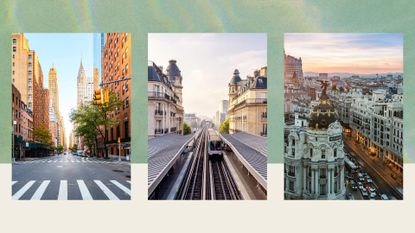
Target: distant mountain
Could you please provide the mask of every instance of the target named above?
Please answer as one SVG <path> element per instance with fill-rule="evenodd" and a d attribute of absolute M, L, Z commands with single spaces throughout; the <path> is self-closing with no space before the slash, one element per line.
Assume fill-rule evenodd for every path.
<path fill-rule="evenodd" d="M 376 74 L 360 74 L 350 73 L 344 72 L 346 73 L 329 73 L 328 75 L 329 77 L 334 76 L 338 76 L 341 78 L 346 78 L 354 75 L 358 75 L 363 78 L 371 78 L 376 77 Z M 400 72 L 394 72 L 392 73 L 379 73 L 379 76 L 385 76 L 389 74 L 392 74 L 393 76 L 402 75 L 404 74 Z M 304 72 L 304 77 L 309 76 L 317 76 L 320 74 L 316 72 Z"/>

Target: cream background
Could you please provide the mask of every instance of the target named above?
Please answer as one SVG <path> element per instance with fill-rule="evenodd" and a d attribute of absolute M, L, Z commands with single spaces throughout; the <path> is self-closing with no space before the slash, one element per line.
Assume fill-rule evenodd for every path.
<path fill-rule="evenodd" d="M 378 232 L 413 232 L 412 225 L 415 208 L 415 182 L 405 182 L 404 187 L 404 201 L 283 201 L 283 164 L 268 164 L 268 201 L 230 201 L 226 202 L 176 201 L 147 201 L 147 164 L 132 164 L 132 201 L 11 201 L 11 164 L 0 164 L 0 219 L 2 225 L 0 232 L 62 233 L 87 232 L 98 232 L 102 233 L 111 232 L 214 232 L 293 232 Z M 405 164 L 405 180 L 415 176 L 415 164 Z"/>

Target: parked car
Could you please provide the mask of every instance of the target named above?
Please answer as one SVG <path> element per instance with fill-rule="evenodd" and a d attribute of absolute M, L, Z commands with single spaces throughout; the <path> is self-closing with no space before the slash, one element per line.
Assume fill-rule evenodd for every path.
<path fill-rule="evenodd" d="M 389 200 L 388 196 L 385 194 L 383 194 L 379 197 L 381 197 L 381 200 Z"/>
<path fill-rule="evenodd" d="M 78 150 L 77 153 L 78 156 L 83 156 L 84 154 L 85 153 L 81 150 Z"/>
<path fill-rule="evenodd" d="M 377 196 L 375 192 L 370 192 L 370 199 L 376 199 L 376 195 Z"/>

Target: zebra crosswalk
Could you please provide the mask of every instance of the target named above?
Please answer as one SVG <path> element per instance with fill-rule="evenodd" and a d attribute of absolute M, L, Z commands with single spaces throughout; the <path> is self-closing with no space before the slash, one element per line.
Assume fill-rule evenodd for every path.
<path fill-rule="evenodd" d="M 85 180 L 79 179 L 77 180 L 42 180 L 12 181 L 12 200 L 130 200 L 131 196 L 131 182 L 128 180 L 123 181 L 115 180 Z"/>

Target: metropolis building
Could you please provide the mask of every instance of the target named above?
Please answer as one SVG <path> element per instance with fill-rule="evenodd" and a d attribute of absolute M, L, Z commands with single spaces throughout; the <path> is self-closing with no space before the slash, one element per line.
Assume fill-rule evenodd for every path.
<path fill-rule="evenodd" d="M 326 92 L 328 85 L 323 83 L 323 90 L 321 96 L 317 105 L 312 108 L 307 122 L 296 119 L 295 123 L 291 124 L 286 123 L 285 132 L 284 163 L 285 161 L 285 199 L 323 199 L 328 200 L 344 199 L 345 194 L 344 171 L 344 156 L 342 134 L 343 129 L 338 120 L 338 114 L 336 110 L 333 106 Z M 298 118 L 298 113 L 295 117 Z"/>

